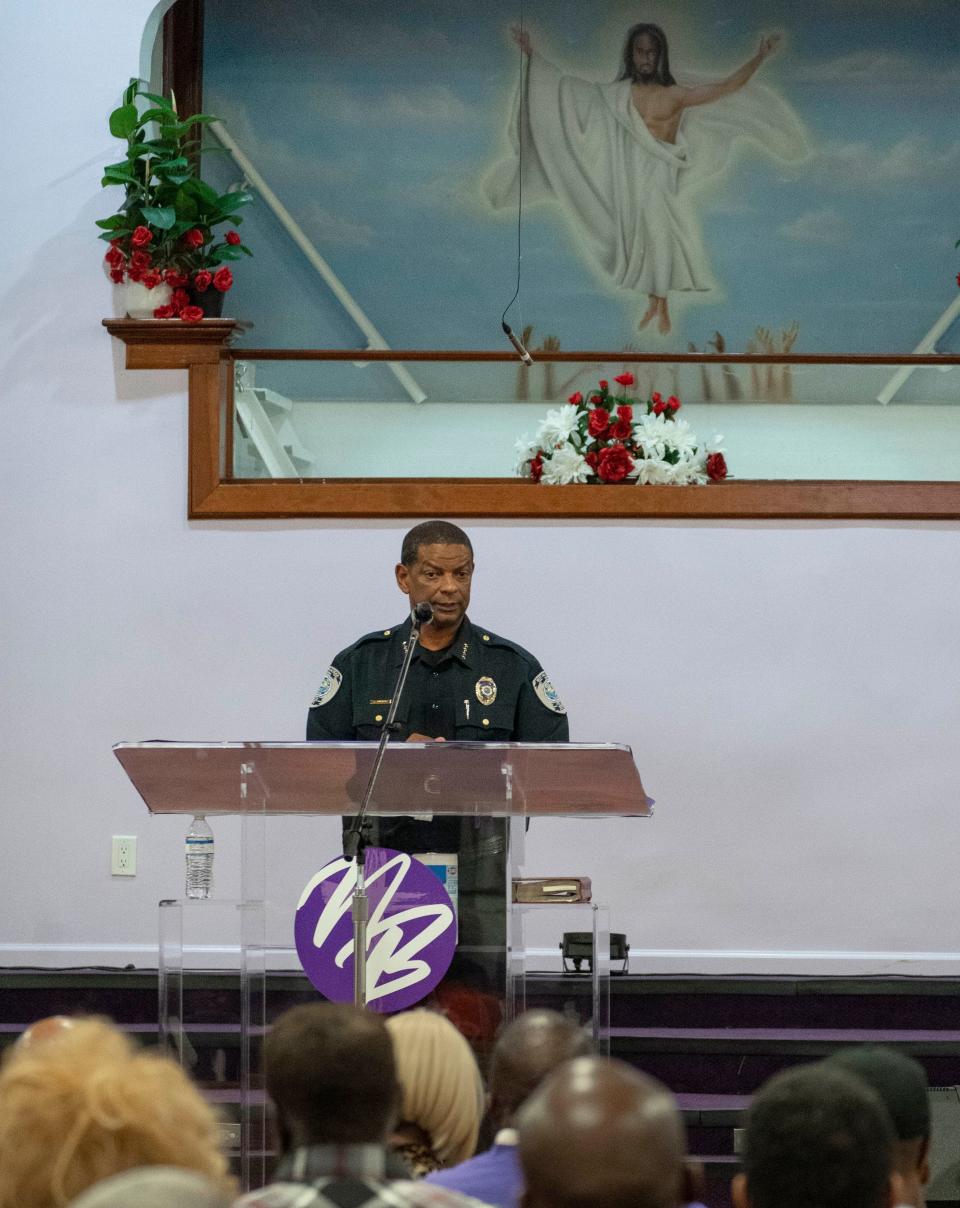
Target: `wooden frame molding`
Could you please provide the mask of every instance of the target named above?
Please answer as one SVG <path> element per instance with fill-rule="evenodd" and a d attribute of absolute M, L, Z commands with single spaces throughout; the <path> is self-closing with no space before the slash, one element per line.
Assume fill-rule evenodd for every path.
<path fill-rule="evenodd" d="M 721 520 L 786 519 L 960 520 L 960 482 L 733 480 L 701 487 L 646 486 L 597 484 L 545 487 L 518 479 L 236 479 L 231 474 L 233 361 L 238 359 L 514 361 L 513 353 L 416 350 L 293 350 L 228 348 L 237 325 L 232 319 L 187 324 L 166 320 L 103 320 L 108 332 L 125 342 L 127 369 L 188 369 L 189 404 L 189 519 L 358 518 L 437 516 L 608 519 L 620 518 Z M 960 364 L 960 356 L 938 355 L 734 356 L 625 354 L 621 352 L 562 352 L 540 360 L 613 362 L 798 363 L 921 365 Z"/>

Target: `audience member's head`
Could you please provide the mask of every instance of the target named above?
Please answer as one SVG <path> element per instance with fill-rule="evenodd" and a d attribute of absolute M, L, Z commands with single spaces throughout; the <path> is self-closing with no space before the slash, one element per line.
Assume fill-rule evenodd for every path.
<path fill-rule="evenodd" d="M 550 1072 L 568 1060 L 589 1054 L 592 1050 L 591 1042 L 578 1024 L 551 1010 L 531 1010 L 521 1015 L 506 1028 L 494 1047 L 490 1075 L 490 1115 L 498 1128 L 510 1125 L 516 1112 Z"/>
<path fill-rule="evenodd" d="M 476 1147 L 484 1103 L 484 1091 L 477 1063 L 466 1040 L 446 1018 L 432 1011 L 418 1009 L 390 1017 L 386 1025 L 392 1039 L 401 1091 L 400 1119 L 391 1142 L 417 1175 L 442 1167 L 454 1166 L 472 1156 Z"/>
<path fill-rule="evenodd" d="M 82 1194 L 70 1204 L 70 1208 L 164 1208 L 229 1208 L 233 1197 L 202 1175 L 170 1167 L 147 1167 L 108 1178 Z"/>
<path fill-rule="evenodd" d="M 734 1208 L 888 1208 L 900 1188 L 900 1178 L 893 1173 L 893 1134 L 889 1116 L 879 1096 L 860 1078 L 845 1070 L 818 1063 L 786 1071 L 774 1077 L 757 1094 L 747 1114 L 743 1170 L 733 1181 Z"/>
<path fill-rule="evenodd" d="M 843 1068 L 860 1077 L 877 1092 L 887 1109 L 894 1128 L 894 1166 L 903 1179 L 905 1203 L 921 1208 L 924 1202 L 923 1188 L 929 1180 L 929 1150 L 931 1123 L 927 1078 L 923 1067 L 912 1058 L 894 1049 L 879 1046 L 863 1045 L 841 1050 L 829 1058 L 826 1064 Z"/>
<path fill-rule="evenodd" d="M 526 1182 L 522 1208 L 674 1208 L 692 1197 L 687 1165 L 685 1132 L 675 1100 L 666 1087 L 619 1061 L 598 1057 L 581 1057 L 569 1062 L 550 1074 L 517 1113 L 520 1158 Z"/>
<path fill-rule="evenodd" d="M 266 1089 L 276 1108 L 281 1143 L 284 1150 L 315 1144 L 382 1144 L 397 1113 L 398 1095 L 393 1048 L 382 1018 L 348 1004 L 316 1003 L 295 1007 L 278 1018 L 265 1039 L 263 1053 Z"/>
<path fill-rule="evenodd" d="M 83 1191 L 111 1175 L 143 1166 L 163 1165 L 176 1166 L 205 1174 L 227 1191 L 234 1185 L 226 1175 L 226 1161 L 219 1149 L 217 1119 L 180 1067 L 166 1056 L 136 1050 L 118 1030 L 102 1020 L 79 1020 L 42 1041 L 13 1049 L 0 1072 L 0 1208 L 62 1208 Z"/>
<path fill-rule="evenodd" d="M 26 1048 L 59 1035 L 75 1026 L 75 1019 L 68 1016 L 56 1015 L 43 1018 L 30 1025 L 19 1037 L 15 1043 L 16 1048 Z"/>

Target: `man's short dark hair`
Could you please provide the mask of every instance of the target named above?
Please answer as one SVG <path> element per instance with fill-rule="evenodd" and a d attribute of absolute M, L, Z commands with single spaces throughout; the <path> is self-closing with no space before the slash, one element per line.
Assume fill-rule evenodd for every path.
<path fill-rule="evenodd" d="M 465 546 L 473 556 L 473 547 L 467 534 L 459 527 L 449 522 L 441 520 L 430 520 L 417 525 L 406 534 L 403 540 L 401 554 L 401 563 L 409 568 L 418 560 L 420 546 L 436 544 Z"/>
<path fill-rule="evenodd" d="M 279 1017 L 264 1040 L 263 1055 L 266 1090 L 275 1104 L 285 1147 L 294 1144 L 320 1143 L 341 1144 L 382 1142 L 396 1112 L 399 1096 L 392 1043 L 382 1017 L 347 1004 L 317 1003 L 297 1006 Z"/>
<path fill-rule="evenodd" d="M 898 1140 L 905 1141 L 929 1138 L 931 1129 L 931 1120 L 926 1073 L 920 1063 L 905 1054 L 889 1047 L 873 1045 L 860 1045 L 840 1050 L 827 1059 L 827 1065 L 840 1067 L 860 1077 L 878 1093 L 889 1113 Z"/>
<path fill-rule="evenodd" d="M 882 1208 L 886 1204 L 893 1163 L 893 1130 L 880 1096 L 852 1073 L 820 1063 L 789 1070 L 774 1077 L 758 1093 L 747 1115 L 743 1162 L 748 1200 L 753 1208 Z"/>

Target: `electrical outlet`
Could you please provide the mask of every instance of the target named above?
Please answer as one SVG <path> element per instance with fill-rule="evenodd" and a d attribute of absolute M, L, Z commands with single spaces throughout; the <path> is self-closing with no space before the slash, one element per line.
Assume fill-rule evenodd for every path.
<path fill-rule="evenodd" d="M 115 876 L 135 876 L 137 861 L 137 837 L 130 835 L 113 835 L 112 843 L 111 874 Z"/>

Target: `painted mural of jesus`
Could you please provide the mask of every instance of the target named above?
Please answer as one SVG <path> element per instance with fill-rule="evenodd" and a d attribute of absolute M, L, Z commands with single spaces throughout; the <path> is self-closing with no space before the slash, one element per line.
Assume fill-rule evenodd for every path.
<path fill-rule="evenodd" d="M 619 77 L 611 84 L 594 83 L 561 72 L 534 49 L 528 32 L 515 26 L 511 32 L 529 62 L 511 126 L 514 156 L 496 166 L 484 184 L 488 199 L 496 209 L 515 203 L 521 163 L 519 138 L 523 140 L 522 166 L 524 201 L 549 200 L 560 202 L 572 220 L 579 246 L 605 279 L 618 287 L 647 297 L 639 328 L 654 323 L 663 336 L 671 331 L 669 294 L 711 290 L 713 283 L 697 219 L 682 192 L 698 158 L 714 158 L 714 172 L 729 155 L 729 143 L 740 134 L 748 135 L 782 158 L 799 158 L 806 153 L 805 133 L 787 105 L 765 89 L 776 104 L 755 97 L 742 114 L 728 106 L 713 130 L 703 122 L 699 139 L 689 139 L 690 112 L 735 97 L 779 46 L 780 35 L 762 36 L 756 53 L 733 73 L 721 79 L 681 87 L 671 74 L 667 38 L 660 26 L 643 22 L 628 30 Z"/>

